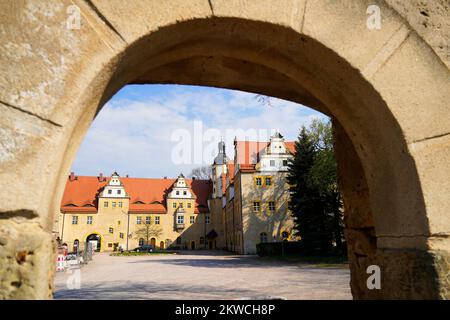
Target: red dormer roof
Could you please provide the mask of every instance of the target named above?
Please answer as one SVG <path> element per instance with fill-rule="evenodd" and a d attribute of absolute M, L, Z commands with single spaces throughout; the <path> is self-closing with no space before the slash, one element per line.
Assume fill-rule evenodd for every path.
<path fill-rule="evenodd" d="M 249 141 L 235 141 L 235 157 L 236 163 L 243 167 L 250 165 L 254 165 L 258 162 L 260 158 L 260 154 L 269 144 L 269 142 Z M 295 141 L 285 141 L 284 143 L 287 150 L 289 152 L 292 154 L 295 154 Z"/>
<path fill-rule="evenodd" d="M 129 178 L 125 177 L 120 179 L 130 199 L 130 212 L 139 212 L 162 213 L 166 213 L 166 198 L 176 179 Z M 97 212 L 97 197 L 107 182 L 101 181 L 95 176 L 78 176 L 77 179 L 68 179 L 66 185 L 61 205 L 61 212 L 82 212 L 86 211 L 91 212 Z M 212 190 L 212 184 L 210 180 L 192 180 L 186 179 L 187 184 L 191 189 L 195 197 L 195 213 L 208 212 L 207 200 Z M 143 202 L 143 204 L 135 203 L 136 202 Z"/>

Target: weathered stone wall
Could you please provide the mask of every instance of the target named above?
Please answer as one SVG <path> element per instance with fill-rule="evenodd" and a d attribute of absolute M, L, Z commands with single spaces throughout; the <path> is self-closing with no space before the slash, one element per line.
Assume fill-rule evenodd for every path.
<path fill-rule="evenodd" d="M 54 267 L 53 251 L 50 242 L 54 213 L 58 211 L 66 177 L 77 150 L 96 113 L 117 90 L 129 83 L 178 83 L 217 86 L 266 94 L 306 104 L 336 118 L 346 135 L 337 133 L 337 150 L 342 144 L 344 151 L 338 156 L 347 214 L 346 220 L 352 273 L 352 289 L 355 298 L 448 298 L 448 254 L 450 246 L 450 116 L 450 74 L 448 66 L 449 13 L 447 1 L 374 1 L 296 0 L 274 1 L 203 0 L 141 1 L 98 0 L 82 1 L 13 0 L 0 2 L 0 112 L 0 199 L 0 264 L 1 272 L 0 298 L 45 298 L 51 295 L 51 277 Z M 374 261 L 380 263 L 384 276 L 382 291 L 368 292 L 364 289 L 364 266 Z M 367 6 L 374 3 L 380 6 L 383 17 L 381 30 L 367 30 Z M 80 11 L 81 29 L 67 29 L 68 7 L 75 3 Z"/>

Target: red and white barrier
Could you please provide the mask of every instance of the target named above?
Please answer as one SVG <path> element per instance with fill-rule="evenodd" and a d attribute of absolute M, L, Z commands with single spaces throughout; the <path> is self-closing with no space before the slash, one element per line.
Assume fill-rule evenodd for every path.
<path fill-rule="evenodd" d="M 61 254 L 58 254 L 57 256 L 56 271 L 65 271 L 66 264 L 65 255 Z"/>

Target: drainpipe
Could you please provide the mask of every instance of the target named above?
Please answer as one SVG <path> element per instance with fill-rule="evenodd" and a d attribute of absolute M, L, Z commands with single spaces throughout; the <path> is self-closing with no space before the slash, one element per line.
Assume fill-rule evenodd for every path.
<path fill-rule="evenodd" d="M 62 226 L 61 235 L 61 243 L 65 242 L 64 241 L 63 239 L 64 231 L 65 221 L 65 217 L 66 213 L 64 211 L 63 216 Z"/>
<path fill-rule="evenodd" d="M 128 211 L 127 218 L 127 236 L 126 249 L 128 252 L 129 248 L 129 225 L 130 215 Z"/>
<path fill-rule="evenodd" d="M 204 247 L 205 251 L 207 247 L 206 245 L 207 241 L 206 236 L 206 212 L 204 215 Z"/>

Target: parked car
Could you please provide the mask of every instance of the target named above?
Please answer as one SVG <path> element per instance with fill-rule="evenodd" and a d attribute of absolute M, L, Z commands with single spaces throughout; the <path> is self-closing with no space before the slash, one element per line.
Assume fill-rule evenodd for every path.
<path fill-rule="evenodd" d="M 152 252 L 153 250 L 153 246 L 151 245 L 143 245 L 141 246 L 140 246 L 132 250 L 132 251 L 137 252 Z"/>

